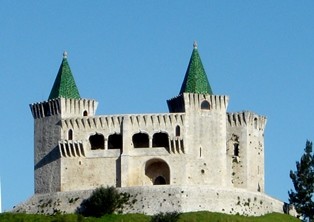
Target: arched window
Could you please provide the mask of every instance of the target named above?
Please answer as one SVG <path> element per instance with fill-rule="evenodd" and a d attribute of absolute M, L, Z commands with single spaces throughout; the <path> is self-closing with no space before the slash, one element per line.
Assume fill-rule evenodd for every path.
<path fill-rule="evenodd" d="M 73 140 L 73 133 L 72 129 L 69 129 L 68 134 L 68 140 Z"/>
<path fill-rule="evenodd" d="M 104 136 L 101 134 L 96 133 L 96 134 L 89 137 L 89 139 L 92 151 L 93 150 L 100 149 L 104 149 Z"/>
<path fill-rule="evenodd" d="M 138 134 L 134 134 L 132 138 L 133 144 L 135 149 L 136 148 L 148 148 L 149 146 L 149 138 L 148 134 L 144 133 L 136 133 Z"/>
<path fill-rule="evenodd" d="M 181 133 L 180 130 L 180 126 L 176 126 L 175 133 L 176 137 L 180 137 Z"/>
<path fill-rule="evenodd" d="M 83 112 L 83 116 L 88 116 L 88 112 L 86 110 Z"/>
<path fill-rule="evenodd" d="M 108 139 L 108 149 L 122 149 L 122 135 L 120 134 L 113 134 L 109 136 Z"/>
<path fill-rule="evenodd" d="M 208 101 L 206 100 L 204 100 L 201 104 L 201 109 L 204 110 L 210 110 L 210 105 Z"/>
<path fill-rule="evenodd" d="M 155 133 L 153 136 L 153 147 L 164 147 L 168 149 L 169 147 L 169 143 L 168 134 L 166 133 Z"/>

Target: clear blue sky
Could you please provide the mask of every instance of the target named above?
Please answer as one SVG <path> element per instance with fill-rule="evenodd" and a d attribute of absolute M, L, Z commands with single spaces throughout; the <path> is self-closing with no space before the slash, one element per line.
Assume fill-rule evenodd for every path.
<path fill-rule="evenodd" d="M 289 169 L 295 169 L 295 161 L 299 159 L 303 151 L 306 139 L 314 140 L 314 116 L 313 112 L 314 78 L 314 1 L 266 0 L 252 0 L 162 1 L 107 1 L 103 0 L 85 1 L 20 1 L 2 0 L 0 10 L 0 74 L 1 78 L 0 97 L 1 104 L 0 151 L 0 174 L 2 182 L 3 207 L 6 211 L 33 195 L 33 121 L 29 107 L 29 103 L 40 102 L 47 99 L 62 59 L 63 50 L 68 51 L 68 59 L 82 97 L 99 100 L 98 114 L 142 113 L 167 112 L 166 100 L 178 95 L 192 50 L 193 41 L 197 39 L 200 54 L 212 88 L 215 94 L 230 95 L 229 112 L 248 110 L 267 116 L 268 120 L 265 135 L 265 155 L 266 193 L 284 201 L 288 198 L 287 192 L 293 186 L 289 177 Z"/>

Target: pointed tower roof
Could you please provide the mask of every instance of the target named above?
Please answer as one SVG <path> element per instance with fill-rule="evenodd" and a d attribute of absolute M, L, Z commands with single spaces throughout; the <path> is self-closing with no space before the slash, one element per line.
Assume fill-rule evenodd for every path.
<path fill-rule="evenodd" d="M 61 64 L 56 78 L 52 88 L 48 99 L 65 98 L 67 98 L 80 99 L 80 95 L 73 76 L 69 65 L 67 59 L 67 52 L 63 52 L 63 59 Z"/>
<path fill-rule="evenodd" d="M 213 94 L 205 71 L 202 64 L 201 59 L 199 55 L 196 42 L 194 42 L 193 46 L 193 50 L 189 63 L 181 88 L 181 89 L 179 94 L 186 93 L 210 94 Z"/>

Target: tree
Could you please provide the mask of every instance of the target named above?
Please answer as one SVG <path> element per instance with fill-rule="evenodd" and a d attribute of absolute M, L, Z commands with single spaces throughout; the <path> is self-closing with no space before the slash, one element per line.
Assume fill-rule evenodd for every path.
<path fill-rule="evenodd" d="M 100 187 L 94 190 L 90 197 L 82 202 L 81 206 L 78 210 L 78 213 L 83 214 L 81 215 L 87 216 L 100 217 L 106 214 L 111 214 L 117 211 L 120 212 L 123 208 L 125 204 L 130 204 L 129 201 L 130 195 L 127 193 L 119 193 L 117 189 L 113 187 L 109 187 L 107 186 L 106 188 L 102 187 Z"/>
<path fill-rule="evenodd" d="M 290 171 L 290 177 L 293 183 L 295 191 L 291 190 L 288 192 L 289 196 L 289 202 L 294 205 L 298 213 L 302 216 L 305 221 L 314 221 L 314 203 L 313 199 L 314 189 L 314 157 L 312 153 L 312 142 L 308 141 L 306 143 L 305 152 L 302 156 L 300 160 L 296 162 L 296 171 Z"/>

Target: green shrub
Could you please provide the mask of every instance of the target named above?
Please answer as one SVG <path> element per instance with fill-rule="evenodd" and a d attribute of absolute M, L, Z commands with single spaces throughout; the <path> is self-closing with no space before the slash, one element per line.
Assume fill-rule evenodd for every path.
<path fill-rule="evenodd" d="M 107 186 L 106 188 L 102 187 L 95 189 L 89 198 L 83 201 L 79 209 L 78 208 L 78 213 L 82 214 L 84 216 L 100 217 L 106 214 L 111 214 L 115 212 L 117 212 L 121 213 L 124 205 L 129 203 L 130 194 L 126 193 L 119 193 L 116 188 Z"/>
<path fill-rule="evenodd" d="M 179 217 L 180 217 L 180 213 L 176 212 L 170 212 L 162 213 L 163 212 L 156 214 L 151 218 L 151 222 L 174 222 L 178 221 Z"/>

